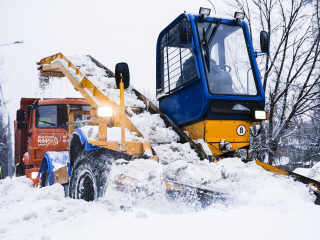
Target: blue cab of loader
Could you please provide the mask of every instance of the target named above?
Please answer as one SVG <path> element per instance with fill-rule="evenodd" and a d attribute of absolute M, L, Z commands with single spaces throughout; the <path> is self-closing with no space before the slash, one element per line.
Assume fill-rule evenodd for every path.
<path fill-rule="evenodd" d="M 249 146 L 249 127 L 267 119 L 267 114 L 264 110 L 265 104 L 265 97 L 247 23 L 241 19 L 245 16 L 241 13 L 236 13 L 234 18 L 229 19 L 205 16 L 211 11 L 201 8 L 199 15 L 189 14 L 182 14 L 160 33 L 157 45 L 157 91 L 160 109 L 165 114 L 184 130 L 189 132 L 191 138 L 195 140 L 200 138 L 205 139 L 214 155 L 221 155 L 223 152 L 219 146 L 222 139 L 229 143 L 229 147 L 233 150 Z M 268 36 L 266 32 L 261 32 L 261 44 L 262 52 L 268 53 Z"/>
<path fill-rule="evenodd" d="M 135 94 L 136 99 L 144 102 L 145 108 L 136 110 L 134 114 L 138 115 L 146 111 L 152 114 L 158 114 L 163 120 L 165 127 L 175 132 L 179 137 L 179 143 L 189 143 L 191 148 L 198 154 L 199 158 L 215 162 L 226 157 L 235 156 L 236 149 L 247 149 L 249 159 L 250 135 L 250 127 L 259 124 L 268 118 L 265 108 L 265 97 L 256 60 L 257 55 L 269 54 L 269 36 L 264 30 L 260 34 L 261 53 L 254 52 L 250 35 L 243 13 L 236 12 L 234 18 L 210 17 L 210 9 L 200 8 L 199 14 L 182 13 L 159 34 L 156 52 L 156 88 L 159 108 L 134 88 L 127 89 L 127 94 Z M 117 63 L 115 73 L 90 56 L 90 61 L 105 71 L 104 76 L 116 78 L 116 84 L 120 91 L 120 106 L 108 97 L 108 92 L 104 93 L 80 70 L 86 67 L 85 63 L 76 67 L 64 54 L 59 53 L 43 59 L 38 63 L 41 76 L 66 77 L 83 96 L 91 106 L 93 114 L 86 120 L 80 121 L 87 126 L 74 128 L 74 115 L 80 113 L 69 108 L 68 117 L 70 146 L 68 152 L 49 152 L 44 155 L 39 172 L 42 187 L 56 183 L 60 183 L 69 188 L 68 193 L 69 197 L 92 201 L 104 195 L 109 182 L 114 183 L 118 190 L 130 193 L 141 190 L 135 188 L 136 180 L 124 174 L 117 175 L 110 179 L 110 171 L 119 164 L 128 164 L 136 158 L 143 158 L 159 162 L 158 154 L 152 147 L 168 143 L 142 140 L 143 136 L 131 121 L 124 105 L 124 89 L 129 88 L 130 78 L 128 66 L 124 63 Z M 207 202 L 213 199 L 224 200 L 227 196 L 223 193 L 188 185 L 166 178 L 162 182 L 166 185 L 167 193 L 184 193 L 184 191 L 194 191 L 199 197 Z M 320 182 L 275 167 L 256 160 L 257 164 L 265 169 L 280 175 L 289 175 L 301 182 L 312 185 L 317 189 L 313 191 L 318 197 L 316 201 L 319 205 Z M 116 141 L 109 140 L 108 132 L 121 129 L 120 139 Z M 135 133 L 139 140 L 127 141 L 125 136 L 126 131 Z M 56 162 L 67 163 L 65 167 L 53 170 Z M 90 138 L 94 131 L 98 137 L 95 139 Z M 121 163 L 114 163 L 118 159 L 124 159 Z"/>

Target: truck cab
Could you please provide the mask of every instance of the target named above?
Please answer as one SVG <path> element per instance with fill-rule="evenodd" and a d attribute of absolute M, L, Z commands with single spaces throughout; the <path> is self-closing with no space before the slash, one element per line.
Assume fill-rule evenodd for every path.
<path fill-rule="evenodd" d="M 87 120 L 91 108 L 88 102 L 84 99 L 69 98 L 61 99 L 47 99 L 21 98 L 20 108 L 17 112 L 17 118 L 14 123 L 15 129 L 15 163 L 17 171 L 16 172 L 17 176 L 25 175 L 32 180 L 34 184 L 38 184 L 39 180 L 37 177 L 43 156 L 46 152 L 53 151 L 69 151 L 69 127 L 68 122 Z M 78 125 L 74 125 L 75 129 Z"/>

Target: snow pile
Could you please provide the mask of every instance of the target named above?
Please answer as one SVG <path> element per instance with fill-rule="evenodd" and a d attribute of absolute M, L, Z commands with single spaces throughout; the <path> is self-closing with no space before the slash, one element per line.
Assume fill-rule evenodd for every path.
<path fill-rule="evenodd" d="M 223 236 L 223 239 L 258 239 L 294 239 L 303 239 L 314 240 L 318 239 L 318 231 L 320 210 L 319 206 L 314 205 L 306 187 L 302 184 L 295 182 L 289 178 L 281 177 L 275 177 L 254 163 L 244 164 L 237 159 L 226 159 L 216 164 L 199 161 L 198 165 L 193 166 L 183 161 L 173 163 L 165 166 L 150 160 L 137 159 L 127 164 L 118 165 L 122 172 L 132 175 L 141 182 L 150 183 L 148 187 L 157 186 L 156 189 L 147 189 L 152 194 L 147 195 L 150 201 L 141 202 L 131 197 L 131 207 L 127 200 L 120 206 L 119 195 L 111 191 L 112 195 L 94 202 L 87 202 L 64 197 L 63 187 L 58 184 L 40 189 L 32 188 L 32 181 L 24 177 L 0 180 L 0 238 L 8 240 L 47 239 L 51 240 L 66 239 L 74 240 L 83 239 L 97 239 L 107 235 L 109 239 L 137 239 L 146 240 L 152 238 L 156 240 L 167 239 L 170 233 L 170 239 L 208 238 L 208 232 L 202 229 L 210 229 L 215 236 Z M 171 206 L 166 200 L 164 184 L 161 180 L 165 174 L 178 168 L 178 164 L 183 167 L 178 173 L 180 179 L 189 177 L 202 183 L 206 180 L 210 180 L 225 187 L 229 191 L 234 190 L 233 200 L 226 205 L 214 204 L 204 211 L 195 212 L 190 209 L 183 209 L 183 203 L 171 202 Z M 261 231 L 261 226 L 267 226 L 273 231 Z M 244 229 L 248 229 L 243 236 L 238 234 Z M 214 171 L 212 165 L 223 171 Z M 209 179 L 209 172 L 214 175 Z M 191 166 L 195 172 L 191 174 Z M 235 231 L 230 231 L 231 225 Z M 225 180 L 225 184 L 219 183 Z"/>
<path fill-rule="evenodd" d="M 23 177 L 14 178 L 13 179 L 7 178 L 0 182 L 0 208 L 8 206 L 15 203 L 15 202 L 19 202 L 27 200 L 32 196 L 32 200 L 35 201 L 45 199 L 50 199 L 60 201 L 64 198 L 64 189 L 62 185 L 56 184 L 49 188 L 42 188 L 39 192 L 39 189 L 33 187 L 33 182 L 29 178 Z"/>
<path fill-rule="evenodd" d="M 16 178 L 0 180 L 0 238 L 9 240 L 20 239 L 52 239 L 49 237 L 59 232 L 62 236 L 54 239 L 66 239 L 63 235 L 67 233 L 59 231 L 66 224 L 65 231 L 72 226 L 79 223 L 79 220 L 73 221 L 74 218 L 80 217 L 85 213 L 90 212 L 97 215 L 100 213 L 106 216 L 110 215 L 108 206 L 101 207 L 96 210 L 96 204 L 81 201 L 77 201 L 64 197 L 64 188 L 59 183 L 45 188 L 33 188 L 33 183 L 30 179 L 23 177 Z M 51 226 L 58 225 L 58 229 L 52 231 Z"/>
<path fill-rule="evenodd" d="M 252 205 L 256 206 L 278 208 L 284 211 L 289 211 L 293 209 L 298 205 L 303 205 L 312 204 L 315 198 L 313 194 L 310 194 L 308 187 L 300 182 L 296 182 L 291 178 L 275 175 L 265 170 L 254 162 L 244 163 L 239 158 L 230 158 L 214 163 L 209 163 L 207 160 L 203 161 L 194 161 L 192 164 L 182 160 L 178 160 L 167 165 L 163 165 L 154 161 L 139 159 L 133 161 L 126 164 L 113 165 L 111 174 L 109 180 L 112 181 L 116 175 L 121 174 L 138 180 L 139 184 L 139 188 L 147 188 L 150 195 L 150 189 L 155 192 L 165 194 L 165 188 L 162 179 L 168 179 L 178 183 L 186 184 L 190 186 L 199 187 L 214 191 L 228 194 L 229 198 L 226 204 L 236 207 Z M 118 163 L 123 163 L 125 160 L 118 160 Z"/>
<path fill-rule="evenodd" d="M 90 58 L 84 55 L 79 56 L 79 55 L 67 56 L 67 58 L 84 74 L 85 74 L 88 79 L 96 86 L 107 96 L 117 104 L 120 106 L 120 90 L 116 88 L 115 78 L 108 78 L 105 70 L 99 67 L 94 63 L 92 62 Z M 124 91 L 125 97 L 125 107 L 131 107 L 135 108 L 137 107 L 142 108 L 146 107 L 143 101 L 137 99 L 137 96 L 132 91 L 132 87 L 130 87 Z M 76 75 L 74 70 L 68 67 L 68 63 L 67 63 L 62 59 L 57 59 L 52 62 L 60 62 L 75 79 L 79 82 L 81 82 L 79 75 Z"/>
<path fill-rule="evenodd" d="M 320 182 L 320 162 L 317 162 L 311 169 L 303 168 L 298 168 L 293 171 L 296 173 L 304 176 L 315 180 Z"/>
<path fill-rule="evenodd" d="M 12 181 L 8 178 L 4 179 L 5 180 L 0 181 L 0 209 L 12 203 L 13 202 L 19 202 L 25 199 L 28 195 L 30 191 L 30 190 L 34 191 L 32 187 L 33 187 L 33 183 L 30 179 L 23 177 L 19 178 L 17 178 L 17 181 Z"/>
<path fill-rule="evenodd" d="M 192 164 L 188 163 L 184 163 L 181 161 L 173 163 L 166 168 L 164 173 L 167 178 L 196 187 L 197 186 L 215 191 L 219 191 L 230 194 L 233 204 L 237 206 L 252 205 L 259 205 L 276 207 L 280 207 L 287 209 L 293 208 L 297 204 L 312 204 L 314 200 L 314 196 L 309 194 L 309 189 L 303 184 L 292 180 L 294 179 L 279 176 L 275 176 L 271 173 L 265 170 L 254 162 L 244 163 L 239 158 L 230 158 L 214 163 L 210 163 L 207 161 L 197 161 Z"/>

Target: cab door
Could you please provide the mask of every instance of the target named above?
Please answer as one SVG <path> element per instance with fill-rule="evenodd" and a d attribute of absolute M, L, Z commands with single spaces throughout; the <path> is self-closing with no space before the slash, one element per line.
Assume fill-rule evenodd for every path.
<path fill-rule="evenodd" d="M 157 50 L 157 90 L 159 101 L 159 109 L 166 114 L 178 125 L 193 121 L 198 120 L 203 111 L 204 103 L 204 93 L 199 71 L 198 63 L 194 51 L 194 41 L 189 40 L 191 44 L 181 42 L 181 35 L 184 33 L 179 26 L 186 26 L 185 22 L 189 20 L 185 17 L 178 21 L 170 25 L 159 35 Z"/>

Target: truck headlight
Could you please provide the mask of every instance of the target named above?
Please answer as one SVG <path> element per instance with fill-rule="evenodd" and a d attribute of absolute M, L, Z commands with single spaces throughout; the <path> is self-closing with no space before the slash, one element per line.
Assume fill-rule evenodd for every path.
<path fill-rule="evenodd" d="M 31 174 L 31 178 L 34 179 L 36 179 L 38 175 L 38 172 L 32 172 Z"/>
<path fill-rule="evenodd" d="M 257 120 L 266 120 L 267 118 L 267 113 L 265 111 L 261 111 L 257 110 L 255 111 L 254 112 L 254 118 Z"/>
<path fill-rule="evenodd" d="M 110 107 L 98 107 L 98 116 L 103 117 L 111 117 L 112 115 L 112 108 Z"/>

